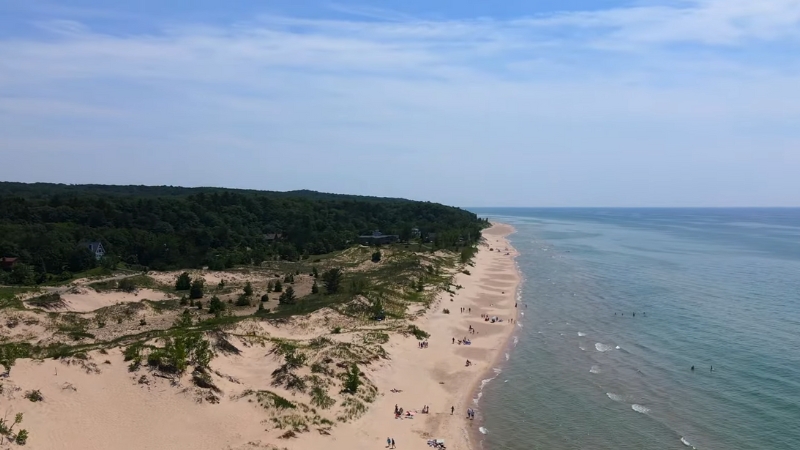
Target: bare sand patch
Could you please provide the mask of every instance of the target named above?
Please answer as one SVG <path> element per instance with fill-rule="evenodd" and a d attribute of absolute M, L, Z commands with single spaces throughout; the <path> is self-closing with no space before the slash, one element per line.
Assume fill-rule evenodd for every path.
<path fill-rule="evenodd" d="M 138 302 L 143 300 L 160 301 L 175 298 L 174 296 L 163 292 L 150 289 L 140 289 L 133 293 L 129 293 L 116 291 L 98 292 L 90 288 L 83 288 L 77 287 L 61 294 L 61 299 L 66 305 L 68 310 L 78 312 L 90 312 L 105 307 L 121 303 L 125 303 Z"/>

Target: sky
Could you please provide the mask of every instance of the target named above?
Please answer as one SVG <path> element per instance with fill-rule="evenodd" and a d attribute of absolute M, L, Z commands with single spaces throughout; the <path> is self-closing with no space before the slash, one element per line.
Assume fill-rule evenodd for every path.
<path fill-rule="evenodd" d="M 0 181 L 208 186 L 287 191 L 298 189 L 427 200 L 460 206 L 800 206 L 800 0 L 511 0 L 251 1 L 75 1 L 3 0 L 0 4 Z"/>

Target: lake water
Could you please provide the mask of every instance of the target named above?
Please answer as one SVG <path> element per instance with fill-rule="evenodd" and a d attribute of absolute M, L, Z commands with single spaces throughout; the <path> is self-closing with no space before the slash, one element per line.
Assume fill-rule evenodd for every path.
<path fill-rule="evenodd" d="M 517 261 L 524 278 L 520 297 L 525 306 L 516 338 L 498 376 L 484 387 L 478 413 L 486 433 L 482 445 L 486 450 L 575 449 L 800 449 L 800 209 L 474 209 L 478 214 L 511 224 L 519 230 L 510 239 L 521 254 Z"/>

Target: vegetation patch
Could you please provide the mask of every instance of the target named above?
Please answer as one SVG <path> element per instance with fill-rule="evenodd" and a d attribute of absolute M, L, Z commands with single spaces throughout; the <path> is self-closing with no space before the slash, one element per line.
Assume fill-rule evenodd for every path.
<path fill-rule="evenodd" d="M 26 303 L 31 306 L 39 308 L 51 310 L 60 309 L 66 308 L 66 304 L 58 293 L 49 293 L 34 298 L 27 301 Z"/>

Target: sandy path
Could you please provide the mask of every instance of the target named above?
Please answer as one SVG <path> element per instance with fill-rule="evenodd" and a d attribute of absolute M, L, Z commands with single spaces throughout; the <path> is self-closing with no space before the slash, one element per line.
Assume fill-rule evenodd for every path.
<path fill-rule="evenodd" d="M 515 303 L 519 277 L 513 257 L 517 254 L 505 238 L 514 231 L 509 225 L 497 224 L 484 231 L 487 243 L 498 251 L 489 251 L 489 246 L 482 246 L 475 259 L 475 267 L 469 267 L 471 275 L 459 274 L 454 283 L 464 286 L 450 302 L 450 294 L 442 293 L 439 303 L 416 325 L 430 333 L 429 348 L 419 349 L 415 338 L 393 337 L 387 347 L 392 360 L 387 365 L 369 373 L 382 393 L 365 416 L 353 423 L 336 427 L 331 436 L 305 436 L 288 448 L 293 449 L 318 449 L 341 450 L 385 448 L 387 437 L 393 437 L 399 449 L 428 449 L 427 438 L 445 439 L 448 450 L 464 450 L 474 448 L 469 437 L 477 428 L 477 423 L 466 419 L 466 409 L 475 406 L 472 400 L 482 379 L 490 377 L 491 369 L 502 354 L 515 327 L 506 320 L 516 316 Z M 395 419 L 393 413 L 395 404 L 407 410 L 421 410 L 424 405 L 430 406 L 430 414 L 417 414 L 414 419 Z M 483 321 L 480 314 L 487 314 L 505 319 L 502 323 L 491 324 Z M 452 345 L 452 338 L 460 339 L 472 338 L 471 346 Z M 478 331 L 475 335 L 467 334 L 470 324 Z M 471 308 L 471 313 L 459 313 L 461 307 Z M 442 308 L 450 308 L 451 314 L 442 314 Z M 391 388 L 401 389 L 402 393 L 390 393 Z M 470 359 L 473 365 L 465 368 L 466 359 Z M 450 415 L 451 405 L 456 412 Z"/>

